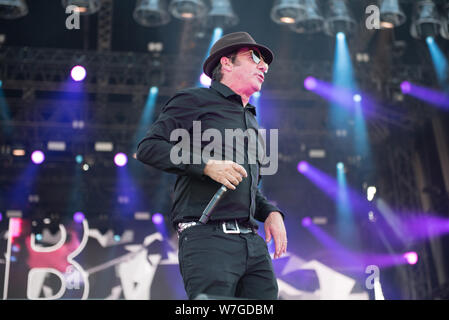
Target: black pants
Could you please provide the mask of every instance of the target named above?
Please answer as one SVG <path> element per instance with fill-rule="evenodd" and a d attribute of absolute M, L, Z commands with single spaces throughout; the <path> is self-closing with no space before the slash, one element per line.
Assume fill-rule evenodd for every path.
<path fill-rule="evenodd" d="M 225 234 L 219 225 L 200 225 L 188 228 L 182 232 L 179 238 L 179 264 L 184 283 L 185 289 L 189 299 L 195 299 L 200 293 L 224 297 L 233 297 L 253 299 L 272 300 L 277 299 L 278 293 L 278 287 L 276 278 L 274 274 L 271 259 L 264 239 L 257 234 Z"/>

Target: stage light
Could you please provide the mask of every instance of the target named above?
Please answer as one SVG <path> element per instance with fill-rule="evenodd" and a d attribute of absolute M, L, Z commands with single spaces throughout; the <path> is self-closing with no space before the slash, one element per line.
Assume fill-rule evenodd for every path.
<path fill-rule="evenodd" d="M 344 164 L 342 162 L 338 162 L 336 166 L 337 169 L 340 170 L 344 170 Z"/>
<path fill-rule="evenodd" d="M 389 28 L 398 27 L 402 25 L 406 21 L 406 17 L 399 4 L 399 0 L 382 0 L 380 7 L 380 13 L 381 25 L 385 28 Z"/>
<path fill-rule="evenodd" d="M 444 17 L 442 18 L 442 22 L 440 32 L 441 36 L 445 39 L 449 40 L 449 3 L 448 1 L 445 5 L 444 10 Z"/>
<path fill-rule="evenodd" d="M 376 217 L 373 211 L 369 211 L 368 214 L 368 218 L 370 222 L 374 222 L 376 221 Z"/>
<path fill-rule="evenodd" d="M 81 164 L 83 161 L 83 157 L 82 155 L 78 155 L 75 157 L 76 163 Z"/>
<path fill-rule="evenodd" d="M 322 31 L 324 27 L 324 18 L 321 12 L 316 0 L 300 0 L 304 3 L 305 9 L 304 15 L 299 18 L 300 19 L 290 26 L 291 30 L 298 33 L 316 33 Z"/>
<path fill-rule="evenodd" d="M 408 264 L 413 265 L 415 265 L 418 261 L 418 256 L 416 252 L 410 251 L 412 252 L 407 252 L 403 254 L 404 259 L 406 260 Z"/>
<path fill-rule="evenodd" d="M 168 7 L 167 0 L 139 0 L 137 3 L 133 13 L 133 16 L 136 22 L 143 26 L 150 27 L 161 26 L 170 23 L 171 17 L 168 11 Z"/>
<path fill-rule="evenodd" d="M 74 6 L 78 7 L 78 12 L 82 15 L 88 15 L 96 13 L 100 8 L 101 6 L 101 0 L 62 0 L 62 5 L 65 9 L 69 6 Z"/>
<path fill-rule="evenodd" d="M 163 223 L 164 219 L 163 215 L 160 213 L 156 213 L 152 215 L 152 220 L 154 224 L 159 225 Z"/>
<path fill-rule="evenodd" d="M 200 81 L 201 85 L 203 85 L 205 87 L 210 87 L 212 81 L 211 78 L 209 78 L 206 74 L 202 73 L 200 77 Z"/>
<path fill-rule="evenodd" d="M 24 156 L 26 152 L 25 151 L 25 150 L 21 148 L 16 148 L 18 149 L 13 149 L 12 151 L 12 155 L 15 156 Z"/>
<path fill-rule="evenodd" d="M 65 151 L 66 149 L 66 143 L 63 141 L 48 141 L 47 145 L 47 149 L 53 151 Z"/>
<path fill-rule="evenodd" d="M 374 195 L 375 195 L 377 190 L 375 186 L 369 186 L 367 189 L 367 199 L 368 201 L 372 201 L 374 199 Z"/>
<path fill-rule="evenodd" d="M 305 14 L 305 7 L 303 3 L 302 5 L 300 0 L 276 0 L 271 10 L 270 14 L 271 18 L 275 23 L 282 24 L 293 24 L 303 18 Z"/>
<path fill-rule="evenodd" d="M 429 36 L 425 39 L 428 46 L 429 51 L 431 55 L 432 61 L 437 77 L 439 83 L 442 88 L 449 88 L 449 67 L 448 60 L 444 52 L 438 45 L 433 36 Z"/>
<path fill-rule="evenodd" d="M 71 76 L 74 81 L 79 82 L 84 80 L 86 76 L 86 69 L 83 67 L 79 65 L 75 66 L 74 66 L 71 71 Z"/>
<path fill-rule="evenodd" d="M 430 0 L 417 1 L 414 9 L 413 18 L 410 31 L 412 36 L 417 39 L 421 39 L 423 40 L 430 36 L 435 37 L 437 36 L 441 28 L 441 23 L 440 18 L 436 4 Z"/>
<path fill-rule="evenodd" d="M 359 94 L 355 94 L 353 97 L 354 102 L 361 102 L 362 100 L 362 96 Z"/>
<path fill-rule="evenodd" d="M 19 18 L 25 16 L 28 12 L 28 8 L 26 3 L 25 0 L 0 0 L 0 18 L 9 19 L 14 19 Z"/>
<path fill-rule="evenodd" d="M 345 33 L 343 32 L 338 32 L 336 36 L 337 36 L 337 39 L 341 41 L 345 39 Z"/>
<path fill-rule="evenodd" d="M 149 212 L 135 212 L 134 215 L 134 219 L 137 220 L 150 220 L 151 216 Z"/>
<path fill-rule="evenodd" d="M 298 163 L 297 169 L 300 173 L 304 173 L 308 171 L 309 167 L 309 165 L 306 161 L 302 161 Z"/>
<path fill-rule="evenodd" d="M 211 28 L 219 27 L 222 28 L 229 28 L 234 26 L 238 24 L 239 20 L 238 16 L 234 12 L 230 0 L 211 0 L 211 9 L 207 15 L 206 20 L 206 25 Z"/>
<path fill-rule="evenodd" d="M 126 154 L 122 153 L 117 153 L 114 158 L 114 162 L 117 166 L 122 167 L 126 165 L 128 160 Z"/>
<path fill-rule="evenodd" d="M 84 121 L 80 120 L 73 120 L 72 123 L 72 128 L 77 129 L 83 129 L 85 125 Z"/>
<path fill-rule="evenodd" d="M 31 154 L 31 158 L 32 162 L 36 164 L 40 164 L 45 160 L 45 156 L 43 152 L 39 150 L 36 150 Z"/>
<path fill-rule="evenodd" d="M 89 166 L 87 163 L 83 165 L 82 168 L 84 171 L 88 171 L 90 167 Z"/>
<path fill-rule="evenodd" d="M 302 220 L 302 226 L 307 227 L 311 226 L 312 222 L 312 219 L 309 217 L 304 217 Z"/>
<path fill-rule="evenodd" d="M 403 94 L 407 94 L 411 92 L 411 83 L 407 81 L 403 81 L 405 82 L 402 82 L 400 86 Z"/>
<path fill-rule="evenodd" d="M 112 142 L 98 141 L 97 143 L 96 141 L 94 147 L 95 151 L 102 152 L 109 152 L 113 151 L 113 147 L 114 147 Z"/>
<path fill-rule="evenodd" d="M 75 212 L 73 216 L 74 221 L 77 223 L 82 223 L 85 219 L 85 215 L 81 212 Z"/>
<path fill-rule="evenodd" d="M 154 86 L 150 88 L 150 94 L 153 95 L 157 95 L 159 91 L 158 87 Z"/>
<path fill-rule="evenodd" d="M 345 0 L 334 0 L 328 2 L 328 12 L 326 16 L 325 25 L 325 33 L 331 36 L 335 36 L 337 33 L 342 32 L 348 35 L 352 33 L 356 30 L 356 22 L 351 13 Z"/>
<path fill-rule="evenodd" d="M 310 149 L 308 154 L 310 158 L 325 158 L 326 156 L 326 150 L 322 149 Z"/>
<path fill-rule="evenodd" d="M 179 19 L 185 20 L 189 20 L 196 19 L 204 17 L 207 11 L 207 8 L 203 1 L 204 0 L 172 0 L 169 7 L 169 10 L 173 16 Z"/>
<path fill-rule="evenodd" d="M 314 77 L 308 76 L 304 81 L 304 87 L 308 90 L 310 91 L 315 89 L 317 86 L 317 81 Z"/>

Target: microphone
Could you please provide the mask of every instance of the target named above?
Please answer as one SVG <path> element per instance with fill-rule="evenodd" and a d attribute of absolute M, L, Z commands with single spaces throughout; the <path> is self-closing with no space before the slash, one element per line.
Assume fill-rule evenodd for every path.
<path fill-rule="evenodd" d="M 214 195 L 204 210 L 200 219 L 199 220 L 200 223 L 205 224 L 207 223 L 214 208 L 218 202 L 224 194 L 228 189 L 223 185 L 221 187 Z"/>

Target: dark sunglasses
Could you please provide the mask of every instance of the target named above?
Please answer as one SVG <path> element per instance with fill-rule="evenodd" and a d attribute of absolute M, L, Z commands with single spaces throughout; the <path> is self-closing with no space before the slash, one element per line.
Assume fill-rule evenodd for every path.
<path fill-rule="evenodd" d="M 264 60 L 262 56 L 259 51 L 254 50 L 250 50 L 242 54 L 250 53 L 251 55 L 252 60 L 258 65 L 261 61 L 265 66 L 266 68 L 265 73 L 269 72 L 268 71 L 269 66 L 268 65 Z"/>

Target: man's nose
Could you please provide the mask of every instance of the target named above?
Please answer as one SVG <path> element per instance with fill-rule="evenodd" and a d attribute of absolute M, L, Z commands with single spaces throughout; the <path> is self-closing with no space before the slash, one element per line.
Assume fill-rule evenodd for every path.
<path fill-rule="evenodd" d="M 268 64 L 263 61 L 260 61 L 258 65 L 257 64 L 258 69 L 262 71 L 263 73 L 267 73 L 268 69 Z"/>

